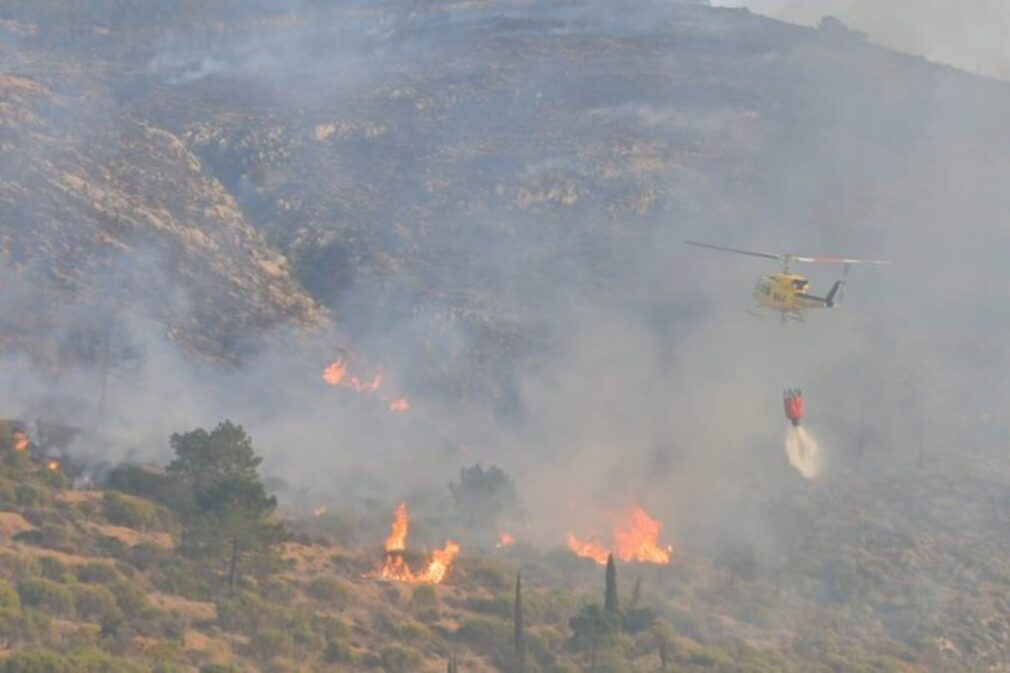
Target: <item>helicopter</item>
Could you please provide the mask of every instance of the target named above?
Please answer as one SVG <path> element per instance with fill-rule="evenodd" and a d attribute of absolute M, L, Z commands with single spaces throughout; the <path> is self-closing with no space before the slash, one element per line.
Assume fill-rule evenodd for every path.
<path fill-rule="evenodd" d="M 783 253 L 779 254 L 751 251 L 692 241 L 685 241 L 690 245 L 743 255 L 782 261 L 783 271 L 760 277 L 754 289 L 753 296 L 759 307 L 780 312 L 784 323 L 788 318 L 804 322 L 804 312 L 809 309 L 832 308 L 840 302 L 850 267 L 858 264 L 877 265 L 888 265 L 888 261 L 847 258 L 805 256 L 793 253 Z M 828 293 L 823 297 L 809 293 L 809 280 L 803 276 L 790 271 L 791 265 L 796 262 L 803 263 L 834 265 L 844 265 L 843 279 L 836 281 Z"/>

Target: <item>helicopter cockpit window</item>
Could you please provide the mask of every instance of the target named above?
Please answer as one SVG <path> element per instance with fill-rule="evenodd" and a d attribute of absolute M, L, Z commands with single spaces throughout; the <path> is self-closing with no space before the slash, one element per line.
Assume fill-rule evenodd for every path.
<path fill-rule="evenodd" d="M 801 291 L 805 291 L 808 285 L 808 281 L 798 279 L 793 281 L 793 285 L 796 290 Z"/>

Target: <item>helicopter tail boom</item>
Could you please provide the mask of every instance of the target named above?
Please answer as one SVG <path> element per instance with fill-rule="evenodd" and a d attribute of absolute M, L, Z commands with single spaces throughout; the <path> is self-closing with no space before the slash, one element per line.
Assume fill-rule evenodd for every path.
<path fill-rule="evenodd" d="M 825 303 L 828 308 L 833 307 L 836 303 L 836 298 L 840 300 L 839 294 L 844 284 L 844 281 L 838 279 L 835 283 L 828 294 L 825 298 Z"/>

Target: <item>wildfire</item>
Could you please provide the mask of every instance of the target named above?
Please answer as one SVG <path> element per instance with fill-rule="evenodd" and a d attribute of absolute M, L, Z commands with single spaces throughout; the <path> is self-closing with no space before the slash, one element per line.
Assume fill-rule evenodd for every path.
<path fill-rule="evenodd" d="M 47 468 L 51 471 L 58 471 L 61 467 L 61 463 L 55 459 L 50 459 L 47 464 Z"/>
<path fill-rule="evenodd" d="M 30 441 L 27 435 L 24 432 L 16 431 L 13 434 L 13 446 L 14 450 L 20 452 L 28 450 L 30 446 Z"/>
<path fill-rule="evenodd" d="M 327 509 L 325 506 L 321 506 L 314 509 L 312 513 L 314 517 L 319 517 L 324 515 L 327 513 Z"/>
<path fill-rule="evenodd" d="M 497 544 L 496 543 L 496 548 L 503 548 L 511 546 L 514 542 L 514 536 L 506 532 L 501 532 L 499 535 L 499 540 Z"/>
<path fill-rule="evenodd" d="M 347 373 L 347 365 L 343 360 L 339 359 L 329 365 L 324 369 L 323 378 L 328 385 L 336 387 L 341 385 Z"/>
<path fill-rule="evenodd" d="M 608 554 L 613 552 L 616 557 L 626 562 L 650 563 L 664 565 L 669 563 L 674 551 L 672 546 L 660 547 L 658 541 L 662 528 L 662 524 L 648 515 L 640 506 L 632 505 L 628 512 L 615 526 L 612 534 L 613 544 L 609 549 L 596 541 L 581 540 L 572 534 L 568 535 L 568 548 L 578 556 L 591 559 L 602 566 L 606 563 Z"/>
<path fill-rule="evenodd" d="M 396 398 L 389 402 L 389 409 L 394 412 L 399 413 L 404 413 L 410 410 L 411 406 L 409 400 L 403 396 L 399 398 Z"/>
<path fill-rule="evenodd" d="M 409 526 L 409 517 L 406 503 L 401 503 L 395 511 L 391 532 L 385 543 L 385 561 L 381 568 L 365 575 L 366 578 L 379 579 L 411 583 L 440 584 L 446 577 L 461 548 L 456 542 L 449 540 L 442 549 L 435 550 L 424 568 L 416 571 L 411 568 L 405 558 L 406 538 Z"/>
<path fill-rule="evenodd" d="M 383 377 L 381 373 L 369 378 L 360 378 L 354 375 L 349 375 L 347 362 L 340 357 L 323 369 L 322 379 L 330 386 L 344 388 L 361 394 L 379 394 L 383 383 Z M 409 411 L 411 407 L 409 400 L 405 397 L 393 397 L 383 394 L 378 395 L 384 401 L 392 412 L 401 413 Z"/>

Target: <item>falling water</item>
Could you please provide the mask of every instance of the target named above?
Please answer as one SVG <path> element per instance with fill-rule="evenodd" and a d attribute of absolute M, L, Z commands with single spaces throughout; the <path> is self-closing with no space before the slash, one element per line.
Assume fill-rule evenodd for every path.
<path fill-rule="evenodd" d="M 814 479 L 820 475 L 824 467 L 824 457 L 820 447 L 814 438 L 802 426 L 790 426 L 787 430 L 785 441 L 786 454 L 791 465 L 806 479 Z"/>

